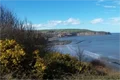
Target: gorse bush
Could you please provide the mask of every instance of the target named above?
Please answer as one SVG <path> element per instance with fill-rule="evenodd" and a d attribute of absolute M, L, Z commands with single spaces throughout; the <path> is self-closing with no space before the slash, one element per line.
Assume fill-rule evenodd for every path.
<path fill-rule="evenodd" d="M 44 78 L 47 79 L 45 78 L 52 79 L 57 78 L 61 78 L 66 75 L 70 75 L 78 73 L 81 74 L 87 74 L 85 75 L 90 74 L 97 75 L 100 73 L 96 71 L 98 70 L 95 70 L 93 66 L 89 64 L 84 62 L 80 62 L 76 57 L 73 57 L 68 54 L 62 54 L 55 52 L 57 53 L 50 53 L 45 56 L 44 59 L 47 64 L 47 66 L 44 72 L 45 72 Z"/>
<path fill-rule="evenodd" d="M 37 69 L 41 67 L 41 71 L 42 70 L 45 70 L 46 65 L 45 67 L 44 60 L 41 58 L 40 58 L 38 53 L 40 52 L 37 50 L 35 50 L 34 53 L 35 54 L 34 58 L 36 59 L 36 62 L 34 66 L 39 72 L 40 69 Z"/>
<path fill-rule="evenodd" d="M 17 70 L 20 66 L 21 61 L 24 59 L 25 54 L 26 54 L 21 46 L 14 40 L 10 40 L 6 39 L 7 40 L 0 40 L 0 63 L 3 68 L 4 66 L 4 69 L 1 69 L 5 72 L 9 72 L 13 70 Z"/>
<path fill-rule="evenodd" d="M 72 74 L 77 72 L 78 71 L 76 67 L 75 66 L 76 62 L 77 64 L 77 59 L 73 57 L 69 57 L 71 56 L 67 54 L 54 53 L 50 53 L 46 55 L 44 59 L 45 60 L 47 64 L 47 69 L 46 67 L 44 78 L 53 79 L 54 78 L 58 78 L 62 77 L 62 75 L 68 74 Z"/>
<path fill-rule="evenodd" d="M 22 46 L 18 44 L 15 40 L 11 40 L 5 39 L 7 40 L 0 40 L 0 66 L 2 75 L 5 75 L 10 73 L 12 74 L 12 78 L 17 78 L 22 79 L 20 78 L 26 79 L 30 78 L 31 79 L 52 79 L 56 78 L 59 79 L 63 77 L 64 76 L 72 75 L 77 73 L 82 74 L 87 74 L 85 75 L 92 74 L 97 75 L 101 73 L 97 71 L 97 70 L 93 68 L 93 66 L 87 63 L 81 62 L 75 57 L 73 57 L 68 54 L 63 54 L 56 52 L 54 52 L 46 54 L 44 58 L 41 58 L 40 56 L 40 52 L 37 48 L 34 52 L 33 50 L 31 57 L 27 57 L 27 59 L 26 60 L 26 55 L 27 55 Z M 26 61 L 29 60 L 31 61 Z"/>
<path fill-rule="evenodd" d="M 33 71 L 31 72 L 35 73 L 33 75 L 38 78 L 42 78 L 44 74 L 44 69 L 45 71 L 46 67 L 44 60 L 41 58 L 40 58 L 39 54 L 39 50 L 35 50 L 33 53 L 34 55 L 35 63 L 33 67 L 34 67 Z"/>
<path fill-rule="evenodd" d="M 1 74 L 3 75 L 7 74 L 12 73 L 12 77 L 17 78 L 33 78 L 31 77 L 37 78 L 35 77 L 40 78 L 42 78 L 43 74 L 44 71 L 46 67 L 44 63 L 44 61 L 41 57 L 40 59 L 39 53 L 39 50 L 36 50 L 34 51 L 32 56 L 31 57 L 27 57 L 31 59 L 32 60 L 28 63 L 27 61 L 26 63 L 26 53 L 21 45 L 19 45 L 15 40 L 11 40 L 5 39 L 7 40 L 0 40 L 0 62 Z"/>

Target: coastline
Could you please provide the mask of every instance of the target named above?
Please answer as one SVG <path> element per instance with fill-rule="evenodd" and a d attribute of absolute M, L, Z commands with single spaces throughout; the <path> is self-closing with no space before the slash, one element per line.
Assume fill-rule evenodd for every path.
<path fill-rule="evenodd" d="M 91 52 L 86 50 L 84 50 L 83 53 L 84 57 L 83 55 L 83 61 L 88 62 L 92 61 L 93 60 L 98 60 L 104 63 L 106 67 L 114 71 L 120 72 L 120 66 L 119 62 L 118 63 L 116 58 L 116 62 L 115 60 L 113 61 L 114 60 L 106 57 L 105 59 L 105 57 L 100 55 L 96 53 Z M 71 56 L 76 56 L 77 57 L 75 50 L 76 49 L 74 49 L 68 44 L 66 45 L 56 45 L 56 49 L 58 50 L 55 50 L 63 53 L 63 54 L 67 54 L 67 50 L 66 52 L 65 49 L 70 51 L 70 53 L 68 52 Z M 119 61 L 120 61 L 119 59 L 118 61 Z"/>
<path fill-rule="evenodd" d="M 67 40 L 72 40 L 72 42 L 68 44 L 62 45 L 55 45 L 57 50 L 55 51 L 59 50 L 58 51 L 64 54 L 68 53 L 69 54 L 72 56 L 76 56 L 76 53 L 75 52 L 77 48 L 77 44 L 78 45 L 82 46 L 79 48 L 85 49 L 84 52 L 84 53 L 86 56 L 87 60 L 92 60 L 97 59 L 105 63 L 107 67 L 108 67 L 120 72 L 120 60 L 118 51 L 119 43 L 118 45 L 119 41 L 118 43 L 119 37 L 118 39 L 119 35 L 118 33 L 116 34 L 113 33 L 113 34 L 105 36 L 89 36 L 73 37 L 63 38 L 59 38 L 57 39 L 62 41 Z M 99 53 L 97 53 L 96 47 L 97 48 Z M 102 53 L 103 52 L 100 50 L 106 51 Z M 90 50 L 92 49 L 91 48 L 96 50 L 94 51 L 95 50 Z M 87 46 L 89 47 L 84 47 Z M 114 45 L 114 49 L 113 47 Z M 105 40 L 107 41 L 104 41 Z M 111 44 L 112 43 L 114 44 Z M 118 54 L 115 54 L 116 53 Z"/>
<path fill-rule="evenodd" d="M 38 30 L 39 33 L 39 31 L 42 32 L 42 33 L 47 35 L 52 38 L 52 37 L 56 37 L 60 38 L 65 37 L 77 36 L 81 36 L 85 35 L 83 36 L 97 35 L 111 35 L 111 33 L 110 32 L 100 31 L 96 31 L 85 29 L 53 29 L 49 30 L 40 30 L 42 31 Z"/>
<path fill-rule="evenodd" d="M 69 40 L 61 40 L 55 39 L 57 40 L 53 40 L 49 42 L 49 44 L 54 45 L 66 45 L 71 43 L 73 41 Z"/>

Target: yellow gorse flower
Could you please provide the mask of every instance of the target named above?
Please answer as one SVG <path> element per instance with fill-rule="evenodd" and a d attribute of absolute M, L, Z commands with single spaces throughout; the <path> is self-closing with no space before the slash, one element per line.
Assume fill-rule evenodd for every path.
<path fill-rule="evenodd" d="M 25 53 L 22 47 L 14 40 L 10 40 L 6 39 L 7 40 L 0 40 L 0 61 L 3 65 L 7 66 L 10 62 L 11 66 L 13 65 L 17 65 L 20 61 L 23 55 L 24 57 Z"/>
<path fill-rule="evenodd" d="M 46 67 L 42 58 L 37 58 L 36 62 L 34 66 L 38 72 L 41 72 L 45 70 L 46 68 Z"/>

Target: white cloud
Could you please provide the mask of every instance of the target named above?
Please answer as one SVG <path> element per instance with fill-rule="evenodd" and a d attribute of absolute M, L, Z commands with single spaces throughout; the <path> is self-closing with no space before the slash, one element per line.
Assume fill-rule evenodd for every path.
<path fill-rule="evenodd" d="M 69 18 L 68 20 L 64 21 L 63 22 L 64 25 L 68 25 L 73 24 L 71 25 L 76 25 L 80 24 L 80 20 L 79 19 Z"/>
<path fill-rule="evenodd" d="M 102 7 L 109 8 L 116 8 L 116 6 L 110 6 L 106 5 Z"/>
<path fill-rule="evenodd" d="M 116 17 L 112 18 L 109 18 L 112 20 L 116 22 L 120 22 L 120 17 Z"/>
<path fill-rule="evenodd" d="M 80 20 L 78 19 L 70 18 L 66 20 L 61 21 L 63 20 L 53 20 L 49 21 L 46 23 L 37 24 L 33 24 L 33 27 L 39 28 L 42 27 L 40 28 L 45 27 L 52 27 L 60 25 L 76 25 L 80 24 Z"/>
<path fill-rule="evenodd" d="M 109 20 L 111 24 L 116 25 L 120 25 L 120 17 L 113 17 L 115 18 L 110 18 Z"/>
<path fill-rule="evenodd" d="M 120 4 L 120 0 L 98 0 L 96 3 L 97 6 L 100 6 L 106 8 L 114 8 L 114 9 L 118 7 Z"/>
<path fill-rule="evenodd" d="M 34 24 L 31 26 L 36 27 L 42 27 L 44 25 L 40 24 Z"/>
<path fill-rule="evenodd" d="M 96 24 L 100 23 L 110 25 L 120 25 L 120 17 L 114 17 L 106 19 L 103 20 L 102 18 L 98 18 L 91 21 L 91 24 Z"/>
<path fill-rule="evenodd" d="M 63 22 L 60 20 L 53 20 L 51 21 L 50 21 L 46 24 L 43 25 L 50 26 L 55 26 L 61 24 Z"/>
<path fill-rule="evenodd" d="M 96 18 L 98 19 L 94 19 L 90 22 L 93 24 L 95 24 L 102 23 L 104 20 L 102 18 Z"/>
<path fill-rule="evenodd" d="M 38 27 L 36 28 L 41 27 L 53 27 L 61 23 L 63 21 L 57 20 L 56 21 L 54 20 L 50 21 L 49 21 L 45 24 L 33 24 L 33 27 Z"/>

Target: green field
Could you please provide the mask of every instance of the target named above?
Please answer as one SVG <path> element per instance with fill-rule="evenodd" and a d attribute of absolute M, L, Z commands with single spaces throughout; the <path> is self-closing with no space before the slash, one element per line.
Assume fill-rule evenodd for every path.
<path fill-rule="evenodd" d="M 69 33 L 76 32 L 96 32 L 91 30 L 85 29 L 51 29 L 49 30 L 40 30 L 38 31 L 45 32 L 53 32 L 51 31 L 58 32 L 71 32 Z"/>

